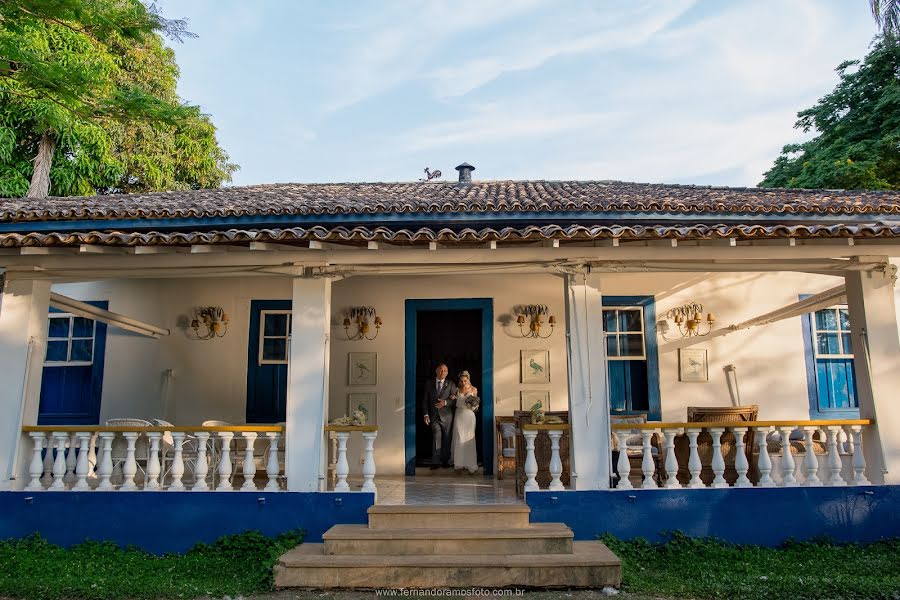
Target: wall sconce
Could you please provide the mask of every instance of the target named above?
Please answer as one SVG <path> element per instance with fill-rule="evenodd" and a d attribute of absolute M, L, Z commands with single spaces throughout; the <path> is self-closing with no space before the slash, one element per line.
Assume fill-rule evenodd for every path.
<path fill-rule="evenodd" d="M 224 337 L 227 331 L 229 320 L 228 316 L 224 311 L 222 307 L 209 306 L 195 309 L 195 316 L 191 322 L 191 327 L 198 340 L 208 340 L 218 337 Z M 206 331 L 201 334 L 201 325 Z"/>
<path fill-rule="evenodd" d="M 667 312 L 665 318 L 658 321 L 656 325 L 658 333 L 667 341 L 693 337 L 704 336 L 709 334 L 716 319 L 714 314 L 710 312 L 704 318 L 703 314 L 704 308 L 701 303 L 694 302 L 671 309 Z M 678 335 L 671 338 L 666 337 L 670 330 L 669 320 L 673 321 L 677 328 Z M 701 326 L 705 321 L 706 331 L 701 333 Z"/>
<path fill-rule="evenodd" d="M 550 337 L 553 333 L 557 321 L 555 316 L 550 315 L 548 321 L 551 329 L 547 335 L 541 335 L 540 331 L 543 323 L 543 317 L 550 314 L 547 305 L 526 305 L 517 307 L 514 311 L 518 314 L 517 321 L 522 337 L 527 338 L 536 338 L 545 339 Z M 528 331 L 525 330 L 526 321 L 528 324 Z"/>
<path fill-rule="evenodd" d="M 376 311 L 374 307 L 365 306 L 361 307 L 355 307 L 350 310 L 349 317 L 345 317 L 343 321 L 343 325 L 347 339 L 352 341 L 365 339 L 368 340 L 374 340 L 377 336 L 383 323 L 381 317 L 377 316 Z M 375 334 L 369 337 L 371 329 L 369 321 L 372 317 L 375 328 Z M 355 333 L 351 334 L 350 331 L 351 325 L 355 325 L 356 329 Z"/>

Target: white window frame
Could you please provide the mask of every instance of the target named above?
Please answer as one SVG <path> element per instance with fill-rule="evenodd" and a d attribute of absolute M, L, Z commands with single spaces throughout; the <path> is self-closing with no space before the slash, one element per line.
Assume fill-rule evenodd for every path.
<path fill-rule="evenodd" d="M 852 329 L 841 329 L 840 310 L 847 310 L 849 316 L 849 307 L 845 304 L 826 307 L 813 312 L 810 316 L 812 331 L 813 354 L 815 359 L 854 359 L 854 354 L 843 352 L 844 348 L 843 334 L 851 334 Z M 819 354 L 818 337 L 818 333 L 837 334 L 838 342 L 841 352 L 837 354 Z M 837 329 L 833 330 L 820 330 L 817 323 L 816 314 L 820 310 L 831 310 L 837 312 Z"/>
<path fill-rule="evenodd" d="M 620 332 L 608 332 L 604 331 L 604 352 L 607 352 L 607 339 L 611 336 L 618 338 L 624 335 L 635 335 L 640 334 L 642 352 L 640 355 L 618 356 L 607 356 L 607 361 L 636 361 L 647 360 L 646 345 L 646 336 L 644 326 L 644 306 L 631 306 L 621 305 L 619 306 L 602 306 L 600 310 L 605 311 L 611 310 L 620 312 L 625 311 L 634 311 L 639 312 L 640 316 L 639 320 L 640 326 L 640 331 Z"/>
<path fill-rule="evenodd" d="M 291 345 L 292 310 L 260 310 L 258 350 L 258 365 L 286 365 L 289 361 Z M 287 315 L 287 331 L 286 336 L 265 336 L 265 323 L 266 315 L 272 315 L 274 314 L 282 314 Z M 264 359 L 263 349 L 265 339 L 286 339 L 285 360 L 280 360 Z"/>
<path fill-rule="evenodd" d="M 67 361 L 54 361 L 46 360 L 46 351 L 45 354 L 44 366 L 92 366 L 94 362 L 96 339 L 96 330 L 97 322 L 90 319 L 93 324 L 92 332 L 90 338 L 84 337 L 74 337 L 74 318 L 80 317 L 87 318 L 71 313 L 65 313 L 56 312 L 48 314 L 48 335 L 47 339 L 48 347 L 50 342 L 56 342 L 67 341 Z M 91 361 L 74 361 L 68 360 L 71 356 L 73 340 L 91 340 Z M 62 319 L 66 317 L 69 321 L 68 333 L 67 337 L 49 337 L 49 323 L 50 319 Z"/>

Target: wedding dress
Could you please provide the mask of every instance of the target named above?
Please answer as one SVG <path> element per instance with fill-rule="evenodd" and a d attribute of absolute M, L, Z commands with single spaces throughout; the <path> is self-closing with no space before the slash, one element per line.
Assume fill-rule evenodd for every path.
<path fill-rule="evenodd" d="M 474 410 L 466 405 L 465 399 L 475 396 L 459 394 L 455 411 L 452 442 L 452 452 L 454 469 L 467 469 L 471 474 L 478 470 L 476 447 L 476 418 Z"/>

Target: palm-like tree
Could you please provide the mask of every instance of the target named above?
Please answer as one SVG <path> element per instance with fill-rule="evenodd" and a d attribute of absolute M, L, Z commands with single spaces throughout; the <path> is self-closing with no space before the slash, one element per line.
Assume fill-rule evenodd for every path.
<path fill-rule="evenodd" d="M 873 16 L 884 34 L 896 35 L 900 34 L 900 0 L 869 0 L 870 6 Z"/>

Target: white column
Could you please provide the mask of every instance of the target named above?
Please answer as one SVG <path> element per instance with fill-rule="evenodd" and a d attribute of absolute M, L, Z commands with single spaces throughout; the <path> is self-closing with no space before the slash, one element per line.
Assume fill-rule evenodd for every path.
<path fill-rule="evenodd" d="M 364 431 L 362 435 L 365 445 L 365 455 L 362 472 L 363 478 L 362 491 L 377 493 L 376 487 L 374 483 L 374 477 L 376 473 L 376 467 L 374 455 L 374 442 L 377 436 L 377 431 Z"/>
<path fill-rule="evenodd" d="M 767 436 L 771 429 L 770 427 L 760 427 L 756 429 L 756 438 L 758 449 L 758 469 L 760 473 L 760 479 L 758 483 L 758 487 L 774 487 L 775 483 L 770 474 L 772 467 L 772 461 L 768 453 Z"/>
<path fill-rule="evenodd" d="M 610 431 L 608 395 L 606 383 L 607 367 L 602 321 L 601 279 L 599 274 L 566 275 L 566 330 L 568 337 L 567 351 L 568 355 L 569 413 L 571 453 L 572 487 L 577 490 L 608 489 L 610 478 Z"/>
<path fill-rule="evenodd" d="M 269 439 L 268 458 L 266 466 L 266 470 L 268 481 L 263 491 L 279 491 L 277 478 L 280 472 L 280 467 L 277 454 L 278 452 L 278 440 L 280 436 L 280 432 L 268 432 L 264 435 Z"/>
<path fill-rule="evenodd" d="M 45 439 L 45 432 L 33 432 L 28 433 L 33 442 L 32 459 L 29 465 L 29 471 L 30 481 L 25 488 L 26 491 L 40 491 L 44 489 L 40 479 L 43 473 L 43 461 L 41 456 Z"/>
<path fill-rule="evenodd" d="M 44 453 L 43 466 L 44 474 L 41 481 L 48 487 L 52 482 L 52 470 L 54 462 L 54 455 L 53 451 L 56 444 L 56 440 L 51 433 L 47 436 L 46 443 L 46 452 Z"/>
<path fill-rule="evenodd" d="M 137 471 L 137 465 L 135 456 L 136 448 L 136 441 L 140 434 L 139 432 L 123 432 L 122 436 L 126 441 L 127 445 L 126 450 L 126 458 L 122 468 L 123 478 L 123 482 L 119 489 L 122 491 L 136 491 L 138 488 L 134 481 Z"/>
<path fill-rule="evenodd" d="M 805 426 L 803 428 L 805 439 L 805 455 L 802 465 L 805 476 L 804 486 L 821 486 L 822 483 L 817 474 L 818 468 L 818 463 L 814 446 L 813 436 L 818 427 L 815 426 Z"/>
<path fill-rule="evenodd" d="M 689 428 L 685 430 L 689 440 L 690 455 L 689 456 L 688 469 L 691 474 L 691 478 L 687 487 L 694 488 L 703 488 L 705 486 L 700 477 L 702 466 L 698 451 L 697 440 L 698 436 L 702 430 L 698 428 Z"/>
<path fill-rule="evenodd" d="M 792 426 L 783 426 L 778 429 L 781 438 L 782 454 L 781 468 L 783 476 L 783 487 L 793 487 L 799 485 L 795 475 L 796 465 L 791 451 L 790 436 L 795 427 Z"/>
<path fill-rule="evenodd" d="M 716 488 L 725 488 L 729 486 L 724 478 L 725 464 L 721 449 L 721 437 L 726 429 L 717 427 L 708 429 L 712 440 L 712 455 L 711 468 L 714 474 L 714 478 L 711 487 Z"/>
<path fill-rule="evenodd" d="M 69 434 L 68 445 L 66 452 L 66 474 L 64 478 L 64 483 L 73 483 L 76 479 L 76 468 L 77 454 L 76 449 L 78 446 L 78 442 L 76 438 L 76 434 L 73 432 Z"/>
<path fill-rule="evenodd" d="M 206 480 L 209 466 L 207 460 L 207 444 L 211 434 L 207 431 L 201 431 L 195 433 L 197 440 L 197 453 L 196 462 L 193 469 L 195 481 L 191 489 L 193 491 L 205 491 L 210 488 Z"/>
<path fill-rule="evenodd" d="M 9 490 L 23 487 L 28 481 L 28 469 L 33 456 L 31 440 L 21 435 L 21 426 L 26 425 L 35 425 L 37 421 L 43 362 L 46 351 L 47 320 L 49 311 L 50 282 L 16 279 L 12 273 L 7 273 L 4 280 L 0 302 L 0 383 L 0 433 L 0 490 Z"/>
<path fill-rule="evenodd" d="M 539 486 L 536 480 L 536 476 L 538 472 L 538 466 L 535 455 L 535 440 L 539 431 L 536 430 L 523 429 L 523 435 L 526 446 L 526 458 L 524 468 L 524 472 L 526 476 L 526 480 L 524 486 L 524 491 L 535 491 L 539 490 Z"/>
<path fill-rule="evenodd" d="M 232 475 L 231 450 L 230 445 L 234 435 L 231 431 L 221 431 L 217 434 L 221 441 L 221 449 L 218 455 L 219 464 L 218 462 L 217 473 L 220 481 L 216 487 L 216 491 L 232 491 L 233 487 L 230 480 Z"/>
<path fill-rule="evenodd" d="M 114 432 L 99 432 L 100 448 L 100 455 L 98 469 L 98 473 L 100 480 L 96 490 L 109 491 L 115 489 L 111 482 L 111 476 L 113 471 L 113 467 L 111 455 L 112 452 L 111 447 L 115 436 Z"/>
<path fill-rule="evenodd" d="M 76 482 L 72 490 L 85 491 L 91 490 L 87 481 L 89 465 L 88 460 L 88 450 L 92 436 L 92 432 L 87 431 L 83 432 L 77 432 L 75 435 L 78 441 L 78 451 L 75 472 Z M 74 448 L 70 451 L 74 453 Z"/>
<path fill-rule="evenodd" d="M 258 436 L 257 432 L 243 432 L 241 436 L 245 439 L 246 445 L 244 455 L 242 475 L 243 474 L 244 481 L 240 490 L 247 491 L 257 491 L 256 485 L 254 481 L 256 473 L 256 468 L 254 454 L 254 445 Z"/>
<path fill-rule="evenodd" d="M 827 444 L 827 463 L 829 474 L 830 474 L 826 482 L 827 486 L 843 486 L 847 485 L 846 481 L 841 477 L 842 463 L 838 448 L 838 435 L 842 428 L 839 426 L 826 426 Z"/>
<path fill-rule="evenodd" d="M 653 478 L 655 470 L 655 463 L 652 456 L 652 451 L 651 438 L 655 432 L 652 430 L 641 430 L 642 442 L 642 468 L 643 478 L 641 487 L 644 489 L 656 489 L 657 485 Z"/>
<path fill-rule="evenodd" d="M 862 441 L 862 426 L 856 425 L 848 427 L 852 436 L 854 450 L 852 458 L 852 465 L 854 474 L 853 481 L 853 485 L 871 485 L 865 474 L 866 468 L 865 456 L 861 447 Z"/>
<path fill-rule="evenodd" d="M 732 427 L 731 429 L 735 437 L 735 448 L 736 452 L 735 459 L 735 469 L 738 476 L 734 486 L 741 488 L 752 487 L 752 484 L 748 478 L 747 473 L 749 469 L 746 453 L 746 447 L 744 439 L 745 435 L 748 430 L 748 427 Z M 751 449 L 752 447 L 752 435 L 751 437 Z"/>
<path fill-rule="evenodd" d="M 65 490 L 64 478 L 66 473 L 65 450 L 65 445 L 69 435 L 64 432 L 53 432 L 52 435 L 56 441 L 57 451 L 52 470 L 53 482 L 50 486 L 50 491 L 61 491 Z"/>
<path fill-rule="evenodd" d="M 663 429 L 665 458 L 665 462 L 666 480 L 665 487 L 671 489 L 681 488 L 682 486 L 678 481 L 677 477 L 678 469 L 678 463 L 674 448 L 674 437 L 682 431 L 676 428 L 674 429 Z"/>
<path fill-rule="evenodd" d="M 335 435 L 338 445 L 338 457 L 336 467 L 336 482 L 334 491 L 349 491 L 350 489 L 347 480 L 349 473 L 349 464 L 347 458 L 347 444 L 350 434 L 348 431 L 337 431 Z"/>
<path fill-rule="evenodd" d="M 325 439 L 324 430 L 327 412 L 330 343 L 331 281 L 325 278 L 296 278 L 293 282 L 292 325 L 286 409 L 285 468 L 288 491 L 318 491 L 324 483 Z"/>
<path fill-rule="evenodd" d="M 170 470 L 172 480 L 168 488 L 171 491 L 183 491 L 185 487 L 182 481 L 185 470 L 183 456 L 183 447 L 186 435 L 185 432 L 179 432 L 173 431 L 172 436 L 174 451 L 172 463 Z"/>
<path fill-rule="evenodd" d="M 551 475 L 551 480 L 549 484 L 549 490 L 554 491 L 561 491 L 565 489 L 561 481 L 562 465 L 559 449 L 560 443 L 560 439 L 563 434 L 563 430 L 559 429 L 552 429 L 547 431 L 551 444 L 551 458 L 549 466 L 549 471 Z"/>
<path fill-rule="evenodd" d="M 625 430 L 616 430 L 615 433 L 617 437 L 618 455 L 617 468 L 619 476 L 619 480 L 616 486 L 617 489 L 632 489 L 633 487 L 629 479 L 630 472 L 631 468 L 629 459 L 627 455 L 627 449 L 626 440 L 629 432 Z"/>
<path fill-rule="evenodd" d="M 96 447 L 98 443 L 98 433 L 93 433 L 89 443 L 88 458 L 87 456 L 88 464 L 88 479 L 95 480 L 97 479 L 97 475 L 96 471 L 97 465 L 97 458 Z"/>
<path fill-rule="evenodd" d="M 144 490 L 159 490 L 161 486 L 159 480 L 161 472 L 161 467 L 159 457 L 159 452 L 160 440 L 163 434 L 160 432 L 148 432 L 147 435 L 149 442 L 149 456 L 146 469 L 146 480 L 144 486 Z"/>
<path fill-rule="evenodd" d="M 894 295 L 894 267 L 887 262 L 887 257 L 859 257 L 859 263 L 883 267 L 876 271 L 848 271 L 845 276 L 854 354 L 854 365 L 861 418 L 874 419 L 874 425 L 863 429 L 862 436 L 866 462 L 869 466 L 869 478 L 876 484 L 900 484 L 900 420 L 900 404 L 895 400 L 900 389 L 900 340 L 898 334 Z"/>

